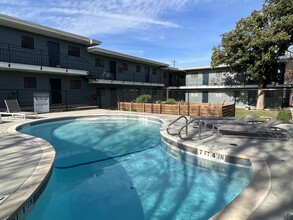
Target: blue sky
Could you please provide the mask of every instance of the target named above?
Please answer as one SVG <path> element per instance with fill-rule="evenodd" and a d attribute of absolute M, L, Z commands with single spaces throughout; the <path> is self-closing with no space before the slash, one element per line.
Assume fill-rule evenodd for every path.
<path fill-rule="evenodd" d="M 249 16 L 253 10 L 258 10 L 262 8 L 263 0 L 0 0 L 0 13 L 23 19 L 99 40 L 103 42 L 99 47 L 106 49 L 144 58 L 162 62 L 173 65 L 172 61 L 176 59 L 176 67 L 189 67 L 209 65 L 212 52 L 212 47 L 219 44 L 221 40 L 220 35 L 234 28 L 236 22 L 242 18 Z"/>

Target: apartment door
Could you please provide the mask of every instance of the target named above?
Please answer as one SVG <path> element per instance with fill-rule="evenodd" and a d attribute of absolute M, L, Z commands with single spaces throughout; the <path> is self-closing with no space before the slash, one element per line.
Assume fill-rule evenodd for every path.
<path fill-rule="evenodd" d="M 208 103 L 208 91 L 203 91 L 202 94 L 202 103 Z"/>
<path fill-rule="evenodd" d="M 205 73 L 207 74 L 203 73 L 203 85 L 209 85 L 209 74 L 207 73 Z"/>
<path fill-rule="evenodd" d="M 257 102 L 257 91 L 253 90 L 252 91 L 248 91 L 248 97 L 247 104 L 253 106 L 255 106 Z"/>
<path fill-rule="evenodd" d="M 145 67 L 144 74 L 145 72 L 145 82 L 149 82 L 150 80 L 150 68 L 149 67 Z"/>
<path fill-rule="evenodd" d="M 109 62 L 110 68 L 110 73 L 114 74 L 113 75 L 113 79 L 116 79 L 116 61 L 111 61 Z"/>
<path fill-rule="evenodd" d="M 169 77 L 169 86 L 173 86 L 173 76 L 170 72 Z"/>
<path fill-rule="evenodd" d="M 115 88 L 111 88 L 110 91 L 110 108 L 113 109 L 117 109 L 117 103 L 118 105 L 117 98 L 117 89 Z"/>
<path fill-rule="evenodd" d="M 62 103 L 62 94 L 61 79 L 56 78 L 52 78 L 50 79 L 51 95 L 51 103 L 54 104 L 58 104 Z"/>
<path fill-rule="evenodd" d="M 48 49 L 49 65 L 51 67 L 55 67 L 60 65 L 60 56 L 59 47 L 59 43 L 56 42 L 48 41 L 47 45 Z"/>

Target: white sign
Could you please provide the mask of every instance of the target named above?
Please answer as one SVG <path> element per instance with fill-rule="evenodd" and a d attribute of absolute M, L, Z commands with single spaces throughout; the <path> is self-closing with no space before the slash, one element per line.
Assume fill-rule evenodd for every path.
<path fill-rule="evenodd" d="M 35 93 L 33 94 L 34 100 L 34 112 L 41 113 L 45 113 L 49 112 L 50 107 L 49 102 L 49 93 Z"/>

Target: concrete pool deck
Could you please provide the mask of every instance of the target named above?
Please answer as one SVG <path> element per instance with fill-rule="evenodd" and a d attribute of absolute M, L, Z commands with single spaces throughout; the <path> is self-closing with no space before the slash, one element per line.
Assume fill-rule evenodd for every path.
<path fill-rule="evenodd" d="M 215 135 L 201 140 L 193 141 L 188 140 L 184 141 L 176 136 L 171 136 L 165 133 L 161 130 L 163 136 L 167 135 L 170 140 L 188 146 L 195 147 L 199 149 L 220 153 L 224 155 L 237 155 L 243 158 L 250 158 L 255 172 L 252 181 L 244 191 L 223 210 L 216 215 L 213 219 L 288 219 L 293 219 L 293 165 L 292 161 L 293 155 L 293 125 L 285 124 L 280 126 L 288 129 L 289 140 L 285 141 L 269 139 L 263 139 L 226 135 L 218 137 Z M 47 142 L 43 141 L 38 138 L 33 138 L 14 131 L 15 126 L 27 122 L 36 121 L 36 119 L 28 119 L 25 121 L 21 119 L 14 119 L 3 117 L 0 127 L 0 219 L 6 219 L 13 214 L 15 214 L 15 210 L 23 206 L 23 202 L 35 191 L 43 180 L 50 172 L 55 153 Z M 166 115 L 146 114 L 134 112 L 116 111 L 97 109 L 99 110 L 90 110 L 42 114 L 38 115 L 40 119 L 71 116 L 112 115 L 132 114 L 155 117 L 165 121 L 170 122 L 179 116 Z M 30 208 L 28 202 L 25 209 L 19 217 L 21 220 L 21 215 L 25 215 Z"/>

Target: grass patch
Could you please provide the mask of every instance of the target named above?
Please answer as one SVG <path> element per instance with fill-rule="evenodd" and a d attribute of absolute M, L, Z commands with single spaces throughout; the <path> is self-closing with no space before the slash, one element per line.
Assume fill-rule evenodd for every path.
<path fill-rule="evenodd" d="M 250 114 L 251 115 L 256 115 L 260 117 L 260 118 L 257 119 L 257 121 L 264 121 L 268 118 L 273 119 L 277 119 L 278 116 L 280 111 L 278 110 L 248 110 L 240 108 L 236 108 L 235 116 L 236 118 L 240 118 Z"/>

